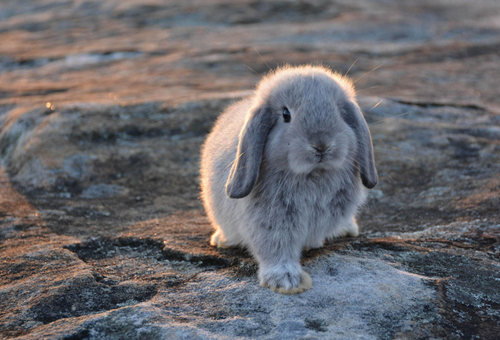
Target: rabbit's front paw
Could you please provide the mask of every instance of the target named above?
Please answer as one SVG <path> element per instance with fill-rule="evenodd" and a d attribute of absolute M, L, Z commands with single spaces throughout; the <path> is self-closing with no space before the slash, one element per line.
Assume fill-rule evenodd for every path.
<path fill-rule="evenodd" d="M 269 288 L 275 292 L 282 294 L 286 294 L 290 295 L 304 292 L 312 287 L 312 281 L 308 273 L 300 269 L 300 271 L 294 270 L 289 270 L 282 268 L 277 270 L 269 271 L 262 273 L 260 283 L 262 287 Z"/>
<path fill-rule="evenodd" d="M 359 234 L 359 228 L 357 223 L 354 218 L 351 220 L 350 220 L 344 229 L 343 234 L 342 232 L 341 236 L 348 237 L 357 237 Z"/>
<path fill-rule="evenodd" d="M 307 251 L 320 248 L 323 247 L 324 244 L 323 241 L 315 241 L 310 243 L 305 246 L 304 246 L 303 250 L 306 251 Z"/>
<path fill-rule="evenodd" d="M 215 246 L 218 248 L 226 249 L 227 248 L 231 248 L 231 245 L 228 245 L 227 242 L 226 238 L 224 234 L 221 229 L 218 229 L 212 236 L 211 238 L 210 245 Z"/>

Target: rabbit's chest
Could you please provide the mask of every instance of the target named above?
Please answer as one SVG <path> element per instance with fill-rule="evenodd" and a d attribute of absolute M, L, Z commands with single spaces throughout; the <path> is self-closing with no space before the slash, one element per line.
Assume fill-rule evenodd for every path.
<path fill-rule="evenodd" d="M 353 202 L 354 194 L 349 188 L 323 188 L 323 190 L 318 190 L 314 192 L 304 192 L 300 199 L 295 201 L 295 205 L 303 208 L 297 210 L 295 218 L 297 222 L 314 226 L 326 224 L 330 225 L 333 219 L 343 215 L 343 214 Z"/>
<path fill-rule="evenodd" d="M 268 217 L 274 216 L 274 221 L 289 226 L 308 226 L 312 228 L 320 227 L 330 225 L 354 204 L 356 192 L 355 187 L 345 183 L 340 184 L 335 181 L 324 181 L 317 183 L 287 183 L 277 187 L 268 186 L 265 195 L 262 195 L 259 205 L 265 209 Z"/>

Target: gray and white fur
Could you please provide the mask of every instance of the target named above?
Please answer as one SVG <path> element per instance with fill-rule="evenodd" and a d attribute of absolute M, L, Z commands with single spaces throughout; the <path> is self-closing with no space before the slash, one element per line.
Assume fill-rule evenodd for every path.
<path fill-rule="evenodd" d="M 270 74 L 260 82 L 254 95 L 231 106 L 220 116 L 202 148 L 201 161 L 201 178 L 202 198 L 208 216 L 215 229 L 210 244 L 219 247 L 243 246 L 249 249 L 258 262 L 260 284 L 280 293 L 291 294 L 303 292 L 312 286 L 311 277 L 300 267 L 301 250 L 321 247 L 325 239 L 346 235 L 358 236 L 358 228 L 355 218 L 358 208 L 366 199 L 366 188 L 373 188 L 378 181 L 369 129 L 356 101 L 354 89 L 349 80 L 323 67 L 304 66 L 299 68 L 283 67 Z M 285 122 L 283 114 L 286 108 L 291 115 L 290 122 Z"/>

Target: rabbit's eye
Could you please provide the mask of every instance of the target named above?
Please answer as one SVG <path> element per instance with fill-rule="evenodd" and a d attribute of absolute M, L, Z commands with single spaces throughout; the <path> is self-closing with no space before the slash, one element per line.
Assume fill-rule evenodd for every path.
<path fill-rule="evenodd" d="M 284 121 L 285 123 L 289 123 L 291 120 L 291 114 L 289 110 L 285 107 L 283 110 L 283 115 Z"/>

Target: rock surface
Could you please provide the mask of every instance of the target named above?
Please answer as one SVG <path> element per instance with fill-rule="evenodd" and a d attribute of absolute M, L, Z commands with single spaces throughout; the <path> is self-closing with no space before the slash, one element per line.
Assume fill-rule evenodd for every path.
<path fill-rule="evenodd" d="M 500 5 L 495 1 L 250 1 L 101 1 L 22 1 L 0 3 L 0 265 L 0 337 L 26 339 L 209 339 L 424 339 L 496 339 L 500 333 L 500 102 L 498 83 L 500 72 Z M 322 63 L 354 78 L 360 104 L 372 132 L 380 181 L 360 215 L 361 237 L 333 240 L 320 249 L 304 253 L 303 264 L 313 279 L 313 289 L 296 296 L 281 296 L 258 286 L 255 263 L 244 249 L 217 250 L 208 245 L 211 229 L 199 202 L 198 151 L 220 110 L 250 93 L 262 72 L 284 64 Z"/>

